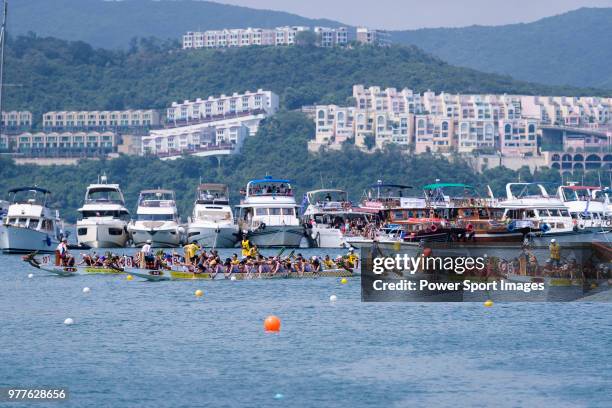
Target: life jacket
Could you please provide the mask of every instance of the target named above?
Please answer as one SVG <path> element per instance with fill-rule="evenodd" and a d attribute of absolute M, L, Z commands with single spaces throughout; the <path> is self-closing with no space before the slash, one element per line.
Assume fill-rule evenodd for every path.
<path fill-rule="evenodd" d="M 551 244 L 549 248 L 550 252 L 550 255 L 551 259 L 558 260 L 560 259 L 560 247 L 558 244 L 554 243 L 555 244 Z"/>

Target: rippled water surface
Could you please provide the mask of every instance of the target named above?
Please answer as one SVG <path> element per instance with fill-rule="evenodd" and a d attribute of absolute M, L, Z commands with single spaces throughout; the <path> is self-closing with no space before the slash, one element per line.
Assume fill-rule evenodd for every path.
<path fill-rule="evenodd" d="M 612 304 L 604 302 L 500 304 L 488 309 L 477 303 L 450 304 L 412 303 L 386 304 L 361 304 L 359 278 L 351 278 L 346 286 L 336 278 L 198 282 L 190 281 L 153 283 L 127 280 L 122 276 L 84 276 L 65 278 L 45 275 L 23 263 L 18 256 L 0 255 L 0 386 L 66 386 L 71 393 L 69 401 L 47 406 L 102 407 L 272 406 L 287 407 L 367 406 L 392 407 L 433 406 L 568 406 L 609 407 L 612 393 Z M 280 335 L 263 332 L 263 319 L 272 313 L 283 319 Z M 73 327 L 62 324 L 68 316 L 75 320 Z M 194 296 L 196 288 L 205 291 L 202 299 Z M 328 301 L 333 293 L 339 298 L 334 305 Z M 88 295 L 81 291 L 86 286 L 92 289 Z"/>

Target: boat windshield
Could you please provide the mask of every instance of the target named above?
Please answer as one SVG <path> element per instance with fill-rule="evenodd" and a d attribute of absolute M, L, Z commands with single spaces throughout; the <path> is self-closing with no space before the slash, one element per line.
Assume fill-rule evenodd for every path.
<path fill-rule="evenodd" d="M 85 202 L 89 204 L 90 203 L 103 203 L 124 204 L 123 196 L 119 190 L 115 188 L 105 187 L 100 188 L 92 188 L 88 190 L 87 196 Z"/>
<path fill-rule="evenodd" d="M 89 210 L 85 211 L 82 211 L 83 218 L 101 217 L 105 217 L 120 218 L 121 216 L 127 214 L 123 211 L 113 210 Z"/>
<path fill-rule="evenodd" d="M 174 215 L 172 214 L 138 214 L 137 218 L 139 222 L 140 221 L 170 221 L 174 220 Z"/>
<path fill-rule="evenodd" d="M 337 207 L 344 203 L 348 201 L 346 192 L 339 190 L 321 190 L 323 191 L 310 192 L 310 201 L 311 203 L 321 207 Z"/>
<path fill-rule="evenodd" d="M 139 200 L 139 206 L 146 207 L 173 207 L 175 202 L 173 191 L 160 190 L 158 191 L 145 191 L 141 192 Z"/>
<path fill-rule="evenodd" d="M 209 221 L 230 221 L 232 216 L 230 211 L 219 211 L 203 210 L 199 210 L 196 215 L 197 219 Z"/>
<path fill-rule="evenodd" d="M 45 205 L 46 199 L 47 194 L 39 190 L 34 189 L 28 190 L 25 189 L 12 192 L 12 203 L 19 204 Z"/>

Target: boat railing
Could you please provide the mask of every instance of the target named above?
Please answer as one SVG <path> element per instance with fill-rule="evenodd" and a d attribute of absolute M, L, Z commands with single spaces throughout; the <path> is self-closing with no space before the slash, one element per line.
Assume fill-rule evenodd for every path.
<path fill-rule="evenodd" d="M 124 205 L 124 201 L 123 200 L 119 200 L 102 198 L 97 198 L 91 199 L 89 198 L 84 200 L 85 204 L 115 204 Z"/>

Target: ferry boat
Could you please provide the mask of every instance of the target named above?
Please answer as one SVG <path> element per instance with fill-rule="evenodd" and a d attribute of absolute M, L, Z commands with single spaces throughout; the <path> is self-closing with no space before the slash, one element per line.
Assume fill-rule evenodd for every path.
<path fill-rule="evenodd" d="M 118 184 L 107 184 L 107 177 L 103 174 L 97 184 L 90 184 L 86 191 L 84 205 L 78 211 L 82 217 L 77 223 L 77 240 L 79 245 L 98 248 L 124 247 L 130 237 L 127 228 L 129 212 L 125 206 L 125 200 Z"/>
<path fill-rule="evenodd" d="M 537 183 L 508 183 L 506 186 L 506 199 L 498 202 L 498 206 L 503 209 L 503 217 L 510 231 L 522 228 L 528 228 L 539 233 L 536 235 L 557 235 L 570 234 L 574 233 L 574 223 L 569 211 L 562 201 L 557 197 L 551 197 L 548 193 L 544 185 Z M 515 193 L 516 188 L 520 188 L 519 192 Z"/>
<path fill-rule="evenodd" d="M 229 190 L 227 185 L 207 183 L 209 184 L 200 184 L 197 189 L 193 212 L 192 216 L 189 220 L 187 228 L 187 241 L 190 242 L 196 241 L 200 246 L 215 248 L 233 248 L 238 240 L 238 227 L 235 223 L 233 214 L 229 202 Z"/>
<path fill-rule="evenodd" d="M 581 232 L 597 232 L 606 231 L 610 228 L 607 215 L 608 209 L 601 198 L 594 198 L 593 193 L 601 189 L 600 187 L 586 186 L 581 186 L 574 183 L 558 187 L 558 195 L 563 204 L 567 207 L 576 227 L 576 231 Z"/>
<path fill-rule="evenodd" d="M 304 198 L 303 206 L 306 206 L 302 219 L 311 243 L 320 248 L 339 248 L 348 246 L 346 238 L 360 235 L 354 228 L 363 227 L 371 222 L 373 214 L 354 208 L 352 204 L 348 199 L 346 191 L 338 189 L 320 189 L 307 192 Z"/>
<path fill-rule="evenodd" d="M 262 179 L 249 180 L 245 190 L 240 192 L 244 197 L 238 206 L 239 212 L 239 228 L 241 232 L 246 234 L 251 243 L 260 247 L 299 247 L 301 240 L 306 235 L 297 215 L 297 206 L 290 180 L 277 179 L 267 176 Z"/>
<path fill-rule="evenodd" d="M 141 191 L 139 196 L 136 220 L 131 221 L 128 226 L 128 231 L 135 246 L 142 247 L 148 240 L 153 247 L 160 247 L 171 248 L 180 246 L 183 240 L 184 228 L 179 225 L 180 221 L 176 205 L 175 193 L 171 190 L 157 189 L 153 190 L 145 190 Z"/>
<path fill-rule="evenodd" d="M 0 247 L 4 252 L 23 253 L 35 251 L 42 252 L 54 252 L 62 237 L 61 222 L 58 210 L 53 211 L 46 205 L 51 194 L 48 190 L 37 187 L 24 187 L 9 190 L 10 203 L 3 221 L 3 226 L 0 230 Z"/>

